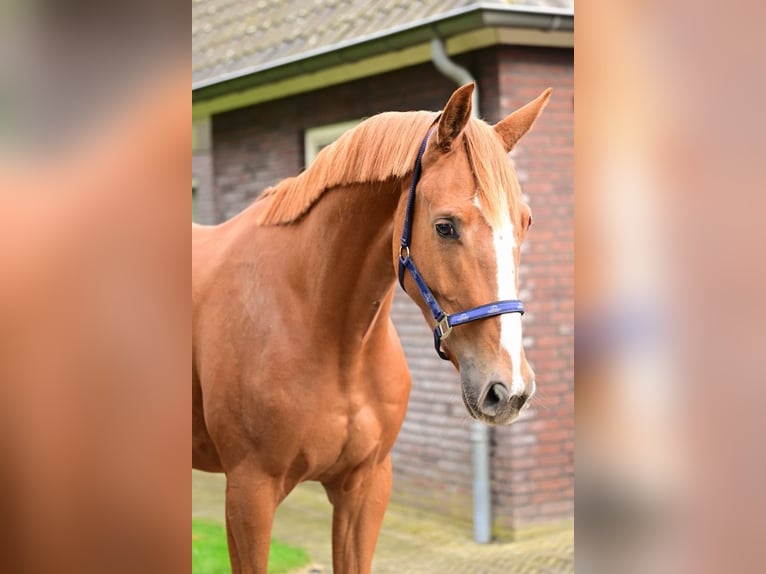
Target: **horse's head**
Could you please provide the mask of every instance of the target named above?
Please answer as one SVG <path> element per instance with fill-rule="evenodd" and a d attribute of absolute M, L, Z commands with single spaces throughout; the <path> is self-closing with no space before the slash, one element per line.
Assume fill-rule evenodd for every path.
<path fill-rule="evenodd" d="M 519 185 L 506 154 L 530 128 L 547 102 L 550 89 L 494 126 L 471 118 L 472 83 L 458 89 L 449 100 L 428 142 L 422 161 L 422 176 L 417 186 L 414 212 L 412 216 L 411 257 L 441 308 L 449 314 L 499 300 L 519 299 L 518 275 L 520 248 L 531 222 L 530 210 L 521 198 Z M 507 424 L 515 420 L 535 392 L 535 376 L 526 359 L 522 343 L 521 313 L 509 313 L 456 326 L 442 343 L 443 351 L 460 372 L 463 399 L 471 416 L 488 424 Z M 433 327 L 435 322 L 412 277 L 405 272 L 405 288 Z M 400 232 L 405 209 L 401 205 L 396 220 Z M 396 233 L 394 247 L 397 260 L 400 252 Z"/>

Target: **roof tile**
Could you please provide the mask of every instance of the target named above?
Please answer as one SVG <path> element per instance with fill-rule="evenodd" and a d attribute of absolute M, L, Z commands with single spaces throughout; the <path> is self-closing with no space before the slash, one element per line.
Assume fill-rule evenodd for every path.
<path fill-rule="evenodd" d="M 372 0 L 365 2 L 354 0 L 192 0 L 192 59 L 193 83 L 212 80 L 217 77 L 252 67 L 266 65 L 277 60 L 295 57 L 303 53 L 331 46 L 450 12 L 454 10 L 480 4 L 475 0 Z M 491 0 L 480 3 L 484 6 L 499 4 L 573 10 L 573 0 Z"/>

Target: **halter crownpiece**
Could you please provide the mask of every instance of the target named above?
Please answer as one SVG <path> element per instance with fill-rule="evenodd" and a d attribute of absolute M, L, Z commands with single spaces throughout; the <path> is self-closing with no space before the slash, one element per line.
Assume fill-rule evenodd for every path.
<path fill-rule="evenodd" d="M 521 300 L 502 300 L 479 306 L 457 313 L 447 314 L 442 309 L 417 268 L 411 256 L 410 249 L 413 212 L 417 185 L 420 179 L 422 170 L 422 158 L 425 152 L 428 140 L 434 128 L 431 128 L 422 141 L 416 160 L 407 202 L 399 255 L 398 277 L 401 287 L 406 291 L 404 284 L 404 275 L 405 269 L 409 272 L 415 282 L 422 297 L 428 306 L 436 323 L 434 330 L 434 346 L 439 356 L 444 360 L 449 360 L 448 356 L 444 353 L 441 347 L 441 342 L 449 336 L 453 328 L 459 325 L 474 321 L 508 313 L 517 313 L 524 314 L 524 308 Z"/>

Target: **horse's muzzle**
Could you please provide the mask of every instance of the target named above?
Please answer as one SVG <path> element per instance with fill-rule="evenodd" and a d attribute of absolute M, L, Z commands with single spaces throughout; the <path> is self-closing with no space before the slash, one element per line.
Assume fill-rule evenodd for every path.
<path fill-rule="evenodd" d="M 521 410 L 528 406 L 531 395 L 525 393 L 512 395 L 509 390 L 508 385 L 500 381 L 490 381 L 481 392 L 477 393 L 473 390 L 472 386 L 464 381 L 462 387 L 462 397 L 469 414 L 475 419 L 490 425 L 502 425 L 509 424 L 517 419 Z"/>
<path fill-rule="evenodd" d="M 477 405 L 479 412 L 486 417 L 496 419 L 495 424 L 504 424 L 515 418 L 526 403 L 529 397 L 526 393 L 515 395 L 511 395 L 505 383 L 495 381 L 488 384 Z"/>

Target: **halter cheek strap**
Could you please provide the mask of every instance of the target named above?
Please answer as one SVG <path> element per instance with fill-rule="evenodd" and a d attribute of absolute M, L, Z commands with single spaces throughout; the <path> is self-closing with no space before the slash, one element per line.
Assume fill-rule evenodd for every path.
<path fill-rule="evenodd" d="M 399 254 L 398 277 L 401 287 L 406 291 L 404 284 L 404 277 L 405 269 L 409 272 L 415 282 L 422 297 L 428 306 L 436 323 L 434 330 L 434 345 L 437 353 L 444 360 L 449 360 L 448 356 L 444 353 L 441 347 L 441 342 L 448 337 L 455 326 L 482 319 L 507 313 L 524 313 L 523 303 L 519 300 L 503 300 L 471 308 L 451 315 L 444 312 L 417 268 L 410 254 L 412 219 L 417 185 L 420 179 L 422 170 L 422 158 L 425 152 L 428 140 L 434 128 L 430 129 L 422 142 L 417 156 L 407 202 Z"/>

